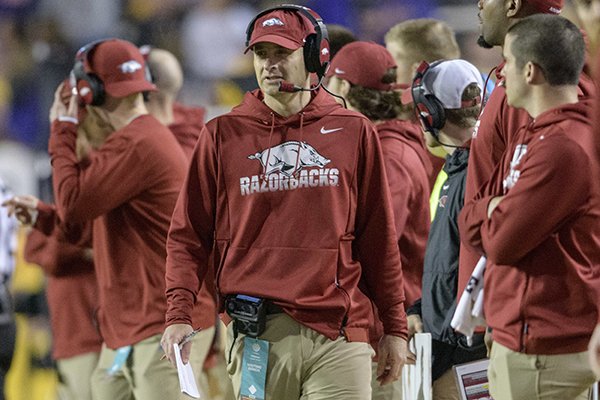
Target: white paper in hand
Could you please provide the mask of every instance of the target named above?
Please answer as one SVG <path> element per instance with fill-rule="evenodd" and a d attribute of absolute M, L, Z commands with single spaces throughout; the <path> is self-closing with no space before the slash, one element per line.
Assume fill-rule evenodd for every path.
<path fill-rule="evenodd" d="M 173 344 L 176 360 L 177 369 L 181 391 L 183 393 L 185 393 L 194 398 L 200 399 L 200 395 L 194 376 L 190 363 L 184 364 L 182 362 L 180 349 L 178 344 Z"/>

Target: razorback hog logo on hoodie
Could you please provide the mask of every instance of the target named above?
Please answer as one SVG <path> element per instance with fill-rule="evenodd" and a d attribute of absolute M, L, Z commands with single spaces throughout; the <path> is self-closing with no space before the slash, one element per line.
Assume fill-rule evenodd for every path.
<path fill-rule="evenodd" d="M 263 168 L 263 174 L 240 178 L 240 187 L 242 196 L 258 193 L 293 190 L 300 188 L 309 188 L 339 185 L 339 170 L 335 168 L 323 168 L 332 161 L 323 156 L 312 146 L 306 142 L 288 141 L 247 156 L 251 160 L 258 160 Z"/>

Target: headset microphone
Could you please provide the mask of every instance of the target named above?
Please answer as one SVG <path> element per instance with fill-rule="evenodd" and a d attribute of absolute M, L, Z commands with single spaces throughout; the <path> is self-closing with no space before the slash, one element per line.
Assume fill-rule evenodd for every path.
<path fill-rule="evenodd" d="M 280 81 L 279 86 L 279 92 L 294 93 L 300 91 L 312 91 L 316 90 L 321 87 L 328 93 L 333 96 L 340 99 L 343 103 L 344 108 L 347 108 L 346 100 L 342 97 L 332 92 L 324 85 L 322 85 L 323 79 L 322 77 L 316 86 L 309 88 L 303 88 L 290 82 L 284 81 Z"/>

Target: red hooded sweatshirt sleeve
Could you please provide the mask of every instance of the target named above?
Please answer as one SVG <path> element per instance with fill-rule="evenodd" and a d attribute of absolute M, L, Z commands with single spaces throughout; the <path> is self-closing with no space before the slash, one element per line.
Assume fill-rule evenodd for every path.
<path fill-rule="evenodd" d="M 488 219 L 487 206 L 492 198 L 500 194 L 492 181 L 475 199 L 466 203 L 459 217 L 460 239 L 472 248 L 486 254 L 489 262 L 485 277 L 485 300 L 484 305 L 487 323 L 493 328 L 494 339 L 513 350 L 533 354 L 560 354 L 584 351 L 598 319 L 596 287 L 589 289 L 579 275 L 583 270 L 590 274 L 599 275 L 600 258 L 597 250 L 600 246 L 600 191 L 597 171 L 598 163 L 594 156 L 587 109 L 581 104 L 565 106 L 545 112 L 514 138 L 499 167 L 500 172 L 493 177 L 503 176 L 504 198 Z"/>
<path fill-rule="evenodd" d="M 212 262 L 216 271 L 216 286 L 220 296 L 242 293 L 270 299 L 282 307 L 291 317 L 333 339 L 344 333 L 349 340 L 369 341 L 367 333 L 372 315 L 369 299 L 357 287 L 363 278 L 379 310 L 386 333 L 406 337 L 401 268 L 381 148 L 374 128 L 364 116 L 340 108 L 326 93 L 319 91 L 301 113 L 285 118 L 275 115 L 263 102 L 259 91 L 246 95 L 243 104 L 230 113 L 210 121 L 201 135 L 173 216 L 167 246 L 167 324 L 189 321 L 194 297 Z"/>

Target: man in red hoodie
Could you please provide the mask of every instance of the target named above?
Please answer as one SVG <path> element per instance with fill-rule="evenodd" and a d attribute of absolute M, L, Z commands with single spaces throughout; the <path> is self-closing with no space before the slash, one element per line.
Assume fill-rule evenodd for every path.
<path fill-rule="evenodd" d="M 108 39 L 85 46 L 78 52 L 73 70 L 73 78 L 79 100 L 93 107 L 102 120 L 111 128 L 108 137 L 101 147 L 90 153 L 83 163 L 78 161 L 75 149 L 78 122 L 77 99 L 73 95 L 67 107 L 61 100 L 59 87 L 50 113 L 51 129 L 49 148 L 53 170 L 53 182 L 57 212 L 64 224 L 78 224 L 93 220 L 93 249 L 99 288 L 99 302 L 98 323 L 104 342 L 97 367 L 92 377 L 92 390 L 94 399 L 175 399 L 181 396 L 177 374 L 168 364 L 160 361 L 160 334 L 164 328 L 165 299 L 164 280 L 166 253 L 165 245 L 170 218 L 185 175 L 185 155 L 171 132 L 148 112 L 143 101 L 142 92 L 155 90 L 155 86 L 147 79 L 144 59 L 135 45 L 124 40 Z"/>
<path fill-rule="evenodd" d="M 503 63 L 495 68 L 498 79 L 496 87 L 485 104 L 478 123 L 474 131 L 468 166 L 465 194 L 465 202 L 473 198 L 480 188 L 490 179 L 492 172 L 501 159 L 506 149 L 507 144 L 520 128 L 530 122 L 531 118 L 524 110 L 511 107 L 507 102 L 501 74 Z M 560 14 L 563 4 L 563 0 L 527 0 L 515 1 L 480 0 L 478 3 L 481 34 L 477 43 L 484 48 L 503 47 L 505 35 L 510 26 L 526 16 L 540 13 L 547 14 Z M 464 289 L 480 256 L 465 246 L 461 246 L 460 253 L 459 276 L 459 294 Z M 579 82 L 579 98 L 587 101 L 595 92 L 594 83 L 586 73 L 582 73 Z"/>
<path fill-rule="evenodd" d="M 383 158 L 374 126 L 363 115 L 343 109 L 324 90 L 309 90 L 312 71 L 321 79 L 326 72 L 329 56 L 326 27 L 315 13 L 303 7 L 286 5 L 260 13 L 248 26 L 247 49 L 253 51 L 255 72 L 260 89 L 246 95 L 242 104 L 229 113 L 207 123 L 195 152 L 173 216 L 167 246 L 167 326 L 162 341 L 164 351 L 174 364 L 174 349 L 191 331 L 191 310 L 201 282 L 210 276 L 210 269 L 215 268 L 216 286 L 222 308 L 235 320 L 228 325 L 229 369 L 237 396 L 244 398 L 299 399 L 370 399 L 371 351 L 368 334 L 372 314 L 371 299 L 378 308 L 385 331 L 379 345 L 379 378 L 383 385 L 397 379 L 406 360 L 406 323 L 401 266 Z M 357 287 L 362 278 L 369 290 L 371 300 Z M 190 343 L 182 347 L 182 359 L 187 362 Z"/>
<path fill-rule="evenodd" d="M 409 121 L 397 119 L 398 110 L 401 106 L 400 95 L 397 90 L 397 64 L 385 47 L 372 42 L 358 41 L 344 45 L 333 60 L 328 73 L 329 78 L 328 89 L 344 98 L 349 109 L 360 112 L 375 123 L 381 143 L 392 200 L 397 237 L 397 242 L 401 255 L 404 282 L 405 304 L 410 307 L 421 297 L 421 291 L 425 250 L 430 225 L 429 208 L 429 188 L 428 171 L 432 168 L 421 130 L 419 125 Z M 381 386 L 372 381 L 373 399 L 391 399 L 401 396 L 402 388 L 399 380 L 392 385 Z M 375 346 L 382 332 L 381 324 L 376 321 L 371 332 L 371 343 Z"/>
<path fill-rule="evenodd" d="M 505 65 L 502 71 L 508 104 L 526 111 L 532 120 L 510 138 L 505 154 L 489 182 L 464 208 L 459 219 L 461 240 L 488 259 L 484 285 L 484 309 L 487 323 L 494 330 L 489 370 L 490 390 L 494 399 L 585 399 L 594 376 L 587 362 L 587 344 L 599 317 L 597 294 L 599 288 L 585 283 L 580 275 L 597 276 L 600 263 L 600 182 L 588 107 L 578 100 L 578 80 L 584 64 L 585 49 L 583 37 L 576 26 L 562 17 L 541 14 L 524 18 L 509 29 L 504 44 Z"/>

